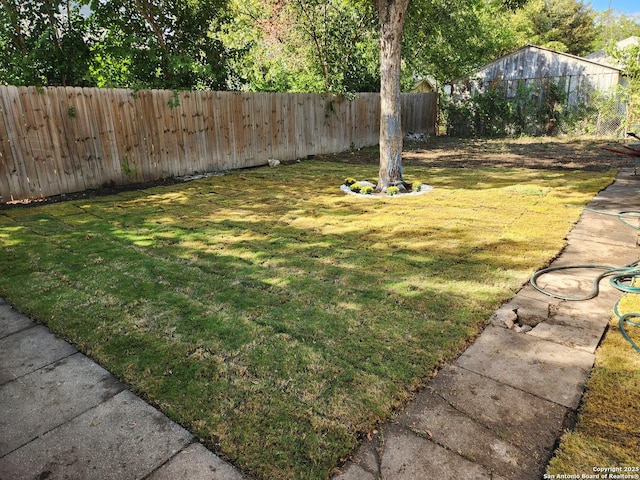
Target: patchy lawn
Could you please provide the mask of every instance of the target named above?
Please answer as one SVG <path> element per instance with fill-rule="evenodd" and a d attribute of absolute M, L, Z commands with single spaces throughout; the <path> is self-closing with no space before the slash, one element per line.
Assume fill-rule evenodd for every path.
<path fill-rule="evenodd" d="M 266 479 L 323 479 L 354 449 L 360 437 L 400 408 L 442 362 L 454 358 L 477 334 L 496 308 L 513 295 L 535 270 L 547 265 L 563 246 L 565 236 L 589 200 L 613 180 L 613 169 L 599 172 L 513 168 L 447 168 L 416 165 L 404 169 L 407 180 L 432 184 L 435 190 L 417 197 L 363 198 L 346 195 L 337 188 L 345 177 L 376 180 L 376 165 L 315 160 L 285 166 L 240 171 L 187 183 L 39 206 L 0 210 L 0 295 L 22 311 L 43 322 L 114 373 L 145 398 L 200 437 L 214 451 L 252 475 Z"/>

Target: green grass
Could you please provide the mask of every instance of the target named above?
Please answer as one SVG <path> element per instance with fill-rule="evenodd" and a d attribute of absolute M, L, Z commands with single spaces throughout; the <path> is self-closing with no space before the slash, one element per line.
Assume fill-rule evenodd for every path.
<path fill-rule="evenodd" d="M 375 178 L 375 167 L 316 161 L 270 169 L 254 169 L 178 185 L 72 202 L 0 211 L 0 295 L 26 313 L 47 324 L 201 438 L 209 447 L 247 472 L 264 479 L 323 479 L 351 452 L 362 435 L 393 414 L 429 379 L 434 368 L 461 352 L 500 304 L 512 296 L 536 269 L 544 266 L 557 254 L 584 204 L 611 181 L 615 173 L 510 169 L 407 169 L 406 179 L 434 185 L 435 190 L 420 196 L 361 198 L 343 194 L 338 187 L 345 177 Z"/>

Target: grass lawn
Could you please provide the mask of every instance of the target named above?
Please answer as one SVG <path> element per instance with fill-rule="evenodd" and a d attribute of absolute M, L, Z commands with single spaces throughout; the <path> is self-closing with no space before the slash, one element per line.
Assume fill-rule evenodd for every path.
<path fill-rule="evenodd" d="M 612 181 L 615 171 L 599 172 L 513 168 L 405 168 L 405 179 L 434 185 L 435 190 L 420 196 L 361 198 L 343 194 L 338 187 L 345 177 L 376 179 L 377 167 L 315 160 L 287 166 L 246 170 L 172 186 L 42 206 L 0 210 L 0 296 L 66 338 L 203 440 L 212 450 L 254 476 L 265 479 L 323 479 L 352 451 L 361 436 L 402 406 L 442 362 L 454 358 L 477 334 L 497 307 L 513 295 L 535 270 L 547 265 L 564 245 L 564 238 L 586 202 Z"/>

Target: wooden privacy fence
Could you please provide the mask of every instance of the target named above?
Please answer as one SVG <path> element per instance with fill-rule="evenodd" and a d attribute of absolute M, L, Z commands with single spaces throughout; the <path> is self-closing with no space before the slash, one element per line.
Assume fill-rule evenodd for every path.
<path fill-rule="evenodd" d="M 266 165 L 270 158 L 289 160 L 320 154 L 334 153 L 379 143 L 380 94 L 358 94 L 354 100 L 330 95 L 274 93 L 250 93 L 201 91 L 187 92 L 61 87 L 44 88 L 0 86 L 0 203 L 88 190 L 106 186 L 145 182 L 190 174 Z M 435 132 L 436 94 L 403 94 L 403 127 L 406 132 L 431 134 Z"/>

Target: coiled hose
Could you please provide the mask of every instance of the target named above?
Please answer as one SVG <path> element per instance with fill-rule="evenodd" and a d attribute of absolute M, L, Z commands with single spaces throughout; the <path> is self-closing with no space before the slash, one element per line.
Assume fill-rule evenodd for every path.
<path fill-rule="evenodd" d="M 640 258 L 634 262 L 623 267 L 616 267 L 604 265 L 590 264 L 551 267 L 540 270 L 533 274 L 530 280 L 531 285 L 540 292 L 549 296 L 568 301 L 580 301 L 595 298 L 599 293 L 599 286 L 602 279 L 609 277 L 611 285 L 623 292 L 640 294 L 640 287 L 634 286 L 635 279 L 640 279 Z M 580 296 L 564 296 L 546 290 L 539 286 L 537 281 L 542 275 L 552 272 L 571 269 L 593 269 L 604 270 L 594 279 L 592 290 L 587 294 Z M 640 327 L 640 323 L 632 319 L 640 319 L 640 312 L 621 314 L 619 308 L 620 299 L 614 306 L 613 311 L 617 318 L 620 331 L 626 341 L 631 345 L 633 349 L 640 353 L 640 348 L 629 336 L 626 327 L 631 326 Z M 630 215 L 640 215 L 640 210 L 626 210 L 616 213 L 586 208 L 586 210 L 599 214 L 616 216 L 620 222 L 635 230 L 640 230 L 637 226 L 631 224 L 627 220 Z"/>

